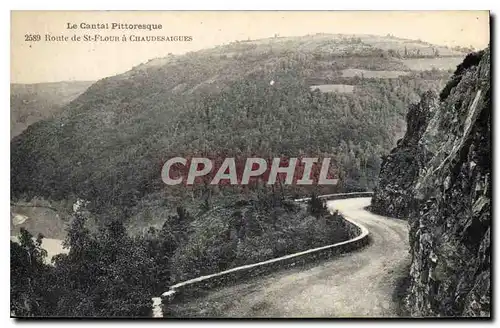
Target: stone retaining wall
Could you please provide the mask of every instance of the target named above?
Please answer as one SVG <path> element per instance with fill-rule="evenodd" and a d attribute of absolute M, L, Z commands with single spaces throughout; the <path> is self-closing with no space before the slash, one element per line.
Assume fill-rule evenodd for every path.
<path fill-rule="evenodd" d="M 358 249 L 369 243 L 369 233 L 366 228 L 346 218 L 344 218 L 350 239 L 345 241 L 312 249 L 248 265 L 241 266 L 210 275 L 206 275 L 173 285 L 168 291 L 162 294 L 161 299 L 161 305 L 159 305 L 158 298 L 154 298 L 156 305 L 162 308 L 161 313 L 166 313 L 164 307 L 174 300 L 174 298 L 180 298 L 195 294 L 200 291 L 227 285 L 250 278 L 279 270 L 285 268 L 303 265 L 307 263 L 330 258 L 334 256 Z M 323 195 L 318 197 L 323 199 L 330 200 L 350 198 L 367 197 L 371 196 L 372 192 L 362 192 L 358 193 L 352 193 Z M 299 202 L 310 200 L 308 198 L 294 200 Z M 157 308 L 155 313 L 160 313 Z"/>

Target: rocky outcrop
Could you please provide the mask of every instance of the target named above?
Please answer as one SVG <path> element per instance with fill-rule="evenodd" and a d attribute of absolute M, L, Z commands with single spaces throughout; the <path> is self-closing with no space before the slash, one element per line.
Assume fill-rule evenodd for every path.
<path fill-rule="evenodd" d="M 375 191 L 371 208 L 381 214 L 408 219 L 410 226 L 409 238 L 411 249 L 412 263 L 410 271 L 410 285 L 406 301 L 409 313 L 413 316 L 490 316 L 491 279 L 490 275 L 491 263 L 491 130 L 490 53 L 489 49 L 469 55 L 457 69 L 451 80 L 440 94 L 439 100 L 431 94 L 424 95 L 420 104 L 411 108 L 408 115 L 408 129 L 405 136 L 384 160 L 381 170 L 379 187 Z"/>
<path fill-rule="evenodd" d="M 419 162 L 421 147 L 419 147 L 419 142 L 425 130 L 432 115 L 438 106 L 438 97 L 431 90 L 422 95 L 420 103 L 410 106 L 407 116 L 407 130 L 405 136 L 398 141 L 397 147 L 393 149 L 389 155 L 383 157 L 381 167 L 379 184 L 375 189 L 371 204 L 373 212 L 393 217 L 407 217 L 409 208 L 407 205 L 407 200 L 412 197 L 412 188 L 415 184 L 418 177 L 418 172 L 422 167 Z"/>

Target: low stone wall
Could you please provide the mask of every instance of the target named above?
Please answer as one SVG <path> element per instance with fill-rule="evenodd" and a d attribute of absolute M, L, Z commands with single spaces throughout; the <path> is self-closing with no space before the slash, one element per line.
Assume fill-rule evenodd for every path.
<path fill-rule="evenodd" d="M 344 218 L 350 239 L 345 241 L 312 249 L 248 265 L 241 266 L 210 275 L 206 275 L 173 285 L 168 291 L 162 294 L 161 299 L 161 305 L 159 305 L 158 298 L 154 298 L 155 302 L 162 308 L 160 316 L 164 313 L 168 313 L 164 307 L 170 303 L 176 298 L 186 297 L 195 294 L 200 291 L 227 285 L 250 278 L 279 270 L 285 268 L 303 265 L 307 263 L 330 258 L 334 256 L 355 250 L 368 244 L 369 240 L 369 233 L 366 228 L 346 218 Z M 372 195 L 371 191 L 370 192 L 354 193 L 323 195 L 319 197 L 328 200 L 363 197 L 368 197 Z M 304 199 L 294 200 L 299 202 L 309 200 L 309 197 Z M 160 313 L 157 308 L 155 313 Z"/>
<path fill-rule="evenodd" d="M 373 192 L 352 192 L 350 193 L 328 194 L 319 196 L 319 198 L 324 199 L 330 200 L 341 199 L 354 198 L 371 197 L 373 194 Z"/>
<path fill-rule="evenodd" d="M 373 192 L 350 192 L 352 193 L 347 193 L 327 194 L 318 196 L 318 198 L 328 200 L 345 199 L 350 198 L 371 197 L 373 194 Z M 294 200 L 298 202 L 307 201 L 311 199 L 309 198 L 302 198 L 300 199 L 296 199 Z"/>

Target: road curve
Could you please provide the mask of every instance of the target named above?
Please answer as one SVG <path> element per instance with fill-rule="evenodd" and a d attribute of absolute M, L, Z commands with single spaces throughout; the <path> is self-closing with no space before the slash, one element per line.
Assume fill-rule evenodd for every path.
<path fill-rule="evenodd" d="M 232 286 L 212 290 L 199 297 L 170 305 L 171 315 L 178 317 L 337 317 L 392 317 L 397 315 L 397 306 L 393 299 L 393 295 L 397 281 L 406 274 L 405 270 L 410 262 L 408 250 L 408 229 L 406 221 L 378 216 L 363 209 L 370 204 L 370 198 L 353 198 L 326 202 L 330 209 L 337 209 L 346 217 L 364 226 L 370 231 L 371 244 L 360 250 L 337 257 L 314 266 L 284 270 Z"/>

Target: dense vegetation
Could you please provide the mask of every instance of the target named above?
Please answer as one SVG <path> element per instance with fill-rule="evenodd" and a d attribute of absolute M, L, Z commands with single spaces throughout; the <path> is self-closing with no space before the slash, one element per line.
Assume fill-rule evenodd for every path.
<path fill-rule="evenodd" d="M 11 242 L 11 311 L 17 316 L 45 316 L 96 317 L 105 316 L 134 317 L 150 316 L 152 303 L 151 298 L 159 295 L 174 283 L 204 274 L 209 274 L 240 265 L 253 263 L 314 247 L 346 240 L 348 236 L 342 218 L 336 214 L 328 214 L 321 200 L 314 197 L 308 207 L 301 207 L 291 202 L 277 200 L 281 206 L 264 201 L 238 202 L 233 207 L 211 212 L 197 220 L 182 208 L 177 208 L 177 214 L 168 218 L 160 229 L 151 228 L 146 235 L 138 236 L 129 236 L 121 220 L 113 220 L 105 228 L 93 233 L 86 227 L 88 212 L 77 212 L 72 221 L 65 241 L 70 253 L 57 255 L 51 265 L 45 263 L 46 252 L 41 248 L 42 235 L 35 240 L 27 230 L 21 229 L 19 243 Z M 229 220 L 222 219 L 227 213 Z"/>

